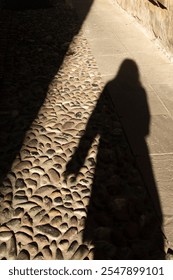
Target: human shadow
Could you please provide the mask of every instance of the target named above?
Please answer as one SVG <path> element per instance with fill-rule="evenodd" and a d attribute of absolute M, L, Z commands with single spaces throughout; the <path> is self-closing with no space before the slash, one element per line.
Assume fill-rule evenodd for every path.
<path fill-rule="evenodd" d="M 10 179 L 6 178 L 17 155 L 20 158 L 19 152 L 22 146 L 27 131 L 37 116 L 39 111 L 45 100 L 50 84 L 55 77 L 63 61 L 65 55 L 73 55 L 73 53 L 67 52 L 70 44 L 74 36 L 79 32 L 82 22 L 87 14 L 92 4 L 93 0 L 86 1 L 83 11 L 83 17 L 79 20 L 72 6 L 68 5 L 69 1 L 61 0 L 28 0 L 20 1 L 5 0 L 1 2 L 0 16 L 2 21 L 0 25 L 1 43 L 0 50 L 1 52 L 0 61 L 3 71 L 1 79 L 0 91 L 0 188 L 2 192 L 0 196 L 0 201 L 7 189 L 10 193 L 8 202 L 11 203 L 10 198 L 12 187 Z M 41 126 L 37 128 L 39 131 L 44 129 Z M 24 158 L 27 160 L 27 153 Z"/>
<path fill-rule="evenodd" d="M 164 259 L 164 245 L 163 236 L 161 230 L 162 217 L 159 199 L 157 192 L 145 138 L 149 134 L 150 116 L 147 100 L 146 93 L 140 82 L 139 72 L 136 64 L 133 60 L 127 59 L 121 63 L 117 76 L 105 86 L 91 115 L 86 126 L 85 133 L 81 138 L 78 146 L 71 159 L 66 166 L 66 177 L 77 178 L 81 168 L 85 163 L 87 157 L 95 166 L 95 171 L 92 186 L 90 199 L 87 211 L 87 215 L 83 237 L 83 243 L 88 242 L 94 244 L 94 259 Z M 151 199 L 141 174 L 136 165 L 136 157 L 129 147 L 127 139 L 129 135 L 136 137 L 136 144 L 141 150 L 145 163 L 148 175 L 152 184 L 147 187 L 153 188 L 154 199 L 157 203 L 157 212 L 160 220 L 159 222 Z M 88 152 L 96 136 L 100 136 L 97 151 L 96 161 L 92 158 Z M 126 128 L 128 133 L 125 136 Z"/>

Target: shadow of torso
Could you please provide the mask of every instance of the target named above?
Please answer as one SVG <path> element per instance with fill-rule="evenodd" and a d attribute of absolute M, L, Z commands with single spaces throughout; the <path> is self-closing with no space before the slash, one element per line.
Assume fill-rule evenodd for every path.
<path fill-rule="evenodd" d="M 77 175 L 86 158 L 94 138 L 99 134 L 99 139 L 94 177 L 83 238 L 83 242 L 88 242 L 94 244 L 94 259 L 160 259 L 164 258 L 162 236 L 153 207 L 137 167 L 135 158 L 130 149 L 119 119 L 121 118 L 123 126 L 127 135 L 133 139 L 137 149 L 145 158 L 147 165 L 148 176 L 150 177 L 155 194 L 155 198 L 160 208 L 158 196 L 155 184 L 145 138 L 149 133 L 149 127 L 150 117 L 145 90 L 144 90 L 139 81 L 137 65 L 132 60 L 126 60 L 121 66 L 118 74 L 114 80 L 107 84 L 102 93 L 94 110 L 91 115 L 87 124 L 85 133 L 82 137 L 78 147 L 70 162 L 67 165 L 67 174 L 74 173 Z M 161 211 L 159 207 L 159 213 L 161 219 Z M 111 100 L 114 99 L 114 106 Z"/>

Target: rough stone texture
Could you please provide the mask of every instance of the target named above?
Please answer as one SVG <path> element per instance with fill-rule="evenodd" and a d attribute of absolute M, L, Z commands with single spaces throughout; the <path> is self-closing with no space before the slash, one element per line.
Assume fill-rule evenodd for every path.
<path fill-rule="evenodd" d="M 153 0 L 142 0 L 144 1 L 138 0 L 112 0 L 117 2 L 120 6 L 133 16 L 147 29 L 154 35 L 154 37 L 158 39 L 167 51 L 173 55 L 173 36 L 172 32 L 173 20 L 173 4 L 172 0 L 157 0 L 159 1 Z M 160 2 L 163 5 L 159 5 Z"/>

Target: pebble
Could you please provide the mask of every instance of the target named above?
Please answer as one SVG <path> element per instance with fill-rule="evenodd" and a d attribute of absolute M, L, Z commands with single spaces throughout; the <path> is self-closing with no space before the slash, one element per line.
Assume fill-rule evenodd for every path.
<path fill-rule="evenodd" d="M 63 206 L 59 205 L 58 208 L 62 215 L 62 213 L 67 213 L 69 215 L 73 213 L 73 208 L 69 208 L 62 205 Z"/>
<path fill-rule="evenodd" d="M 46 213 L 45 209 L 43 209 L 37 213 L 34 217 L 34 220 L 37 224 L 45 214 Z"/>
<path fill-rule="evenodd" d="M 56 251 L 56 255 L 55 259 L 58 260 L 63 260 L 64 259 L 63 256 L 62 252 L 58 247 Z"/>
<path fill-rule="evenodd" d="M 63 157 L 55 155 L 53 158 L 52 158 L 54 162 L 59 164 L 62 165 L 66 164 L 66 162 L 63 158 Z"/>
<path fill-rule="evenodd" d="M 32 163 L 29 161 L 21 161 L 23 162 L 19 162 L 15 167 L 16 171 L 19 171 L 25 169 L 30 169 L 32 167 Z"/>
<path fill-rule="evenodd" d="M 43 256 L 44 261 L 46 259 L 47 260 L 51 260 L 52 258 L 52 253 L 48 245 L 47 245 L 42 249 L 42 253 L 44 257 Z"/>
<path fill-rule="evenodd" d="M 87 247 L 87 246 L 82 244 L 82 246 L 81 244 L 71 258 L 71 260 L 82 260 L 88 255 L 89 251 Z"/>
<path fill-rule="evenodd" d="M 35 173 L 30 174 L 30 175 L 32 179 L 37 181 L 38 182 L 39 182 L 40 176 L 39 174 L 34 172 Z"/>
<path fill-rule="evenodd" d="M 51 224 L 56 227 L 58 227 L 62 222 L 62 216 L 60 215 L 55 217 L 51 220 Z"/>
<path fill-rule="evenodd" d="M 41 212 L 42 207 L 37 205 L 32 207 L 31 207 L 28 212 L 28 214 L 32 217 L 34 217 L 40 210 Z"/>
<path fill-rule="evenodd" d="M 62 205 L 63 203 L 63 201 L 61 197 L 57 197 L 54 199 L 54 203 L 57 205 Z"/>
<path fill-rule="evenodd" d="M 0 244 L 0 258 L 2 259 L 6 254 L 7 249 L 6 244 L 5 242 L 4 242 Z"/>
<path fill-rule="evenodd" d="M 35 173 L 39 175 L 44 175 L 45 172 L 44 169 L 38 166 L 36 167 L 32 167 L 31 170 L 32 173 Z"/>
<path fill-rule="evenodd" d="M 59 247 L 61 251 L 65 251 L 66 252 L 68 250 L 69 246 L 69 241 L 66 239 L 62 239 L 59 243 Z"/>
<path fill-rule="evenodd" d="M 55 189 L 56 191 L 56 187 L 52 185 L 44 185 L 46 186 L 42 186 L 38 188 L 35 192 L 35 194 L 42 195 L 42 196 L 51 194 Z"/>
<path fill-rule="evenodd" d="M 12 238 L 13 234 L 12 232 L 8 231 L 1 231 L 0 234 L 0 239 L 2 242 L 6 242 L 10 239 Z"/>
<path fill-rule="evenodd" d="M 33 195 L 30 199 L 39 205 L 41 205 L 43 202 L 43 198 L 39 196 L 35 195 Z"/>
<path fill-rule="evenodd" d="M 23 179 L 17 179 L 16 182 L 15 186 L 18 190 L 20 188 L 21 189 L 26 188 L 26 184 Z"/>
<path fill-rule="evenodd" d="M 15 237 L 16 235 L 17 242 L 19 242 L 23 245 L 25 245 L 31 242 L 32 242 L 32 236 L 29 235 L 29 234 L 22 232 L 18 231 L 17 233 L 16 231 Z"/>
<path fill-rule="evenodd" d="M 32 188 L 37 186 L 37 181 L 30 178 L 27 178 L 25 181 L 27 185 L 27 186 L 32 187 Z"/>
<path fill-rule="evenodd" d="M 51 143 L 51 138 L 50 138 L 46 135 L 41 135 L 40 134 L 39 139 L 42 143 L 43 140 L 43 143 Z"/>
<path fill-rule="evenodd" d="M 39 243 L 39 247 L 42 247 L 48 244 L 49 244 L 49 240 L 47 236 L 43 234 L 37 234 L 36 236 L 35 234 L 34 240 L 35 240 L 38 245 Z"/>
<path fill-rule="evenodd" d="M 60 214 L 61 216 L 61 213 L 58 209 L 54 208 L 52 208 L 49 212 L 49 216 L 50 218 L 59 216 Z"/>
<path fill-rule="evenodd" d="M 49 222 L 50 219 L 48 214 L 46 214 L 41 218 L 40 223 L 44 223 L 42 224 L 46 223 L 50 223 Z"/>
<path fill-rule="evenodd" d="M 10 192 L 7 194 L 6 195 L 4 200 L 10 201 L 11 202 L 13 198 L 13 194 L 14 193 Z"/>
<path fill-rule="evenodd" d="M 3 188 L 1 188 L 1 194 L 6 195 L 9 193 L 11 193 L 11 186 L 3 186 Z"/>
<path fill-rule="evenodd" d="M 45 207 L 50 209 L 52 205 L 52 199 L 50 197 L 46 196 L 43 198 L 43 200 Z"/>
<path fill-rule="evenodd" d="M 40 252 L 32 259 L 35 260 L 44 260 L 44 257 L 42 253 Z"/>
<path fill-rule="evenodd" d="M 67 223 L 63 223 L 60 225 L 60 229 L 62 233 L 66 232 L 68 229 L 69 228 Z"/>
<path fill-rule="evenodd" d="M 21 195 L 15 195 L 14 198 L 14 203 L 17 204 L 26 203 L 28 201 L 28 197 L 24 195 L 23 196 Z"/>
<path fill-rule="evenodd" d="M 59 182 L 60 176 L 59 172 L 57 171 L 53 168 L 49 169 L 49 176 L 51 181 L 56 184 Z"/>
<path fill-rule="evenodd" d="M 28 226 L 32 226 L 33 222 L 33 221 L 29 214 L 28 213 L 24 213 L 26 214 L 22 217 L 22 222 L 23 224 Z"/>
<path fill-rule="evenodd" d="M 76 235 L 78 231 L 77 228 L 78 227 L 71 227 L 64 233 L 63 237 L 64 239 L 68 239 L 69 240 L 73 238 L 74 236 L 75 235 Z"/>
<path fill-rule="evenodd" d="M 36 242 L 32 242 L 28 244 L 27 247 L 27 248 L 31 255 L 35 256 L 38 252 L 38 246 Z"/>
<path fill-rule="evenodd" d="M 25 233 L 31 236 L 33 235 L 33 231 L 32 227 L 26 226 L 22 226 L 21 228 L 20 226 L 20 231 Z"/>
<path fill-rule="evenodd" d="M 22 217 L 24 213 L 24 209 L 20 207 L 17 207 L 14 211 L 14 217 L 20 217 L 21 219 L 21 215 Z"/>
<path fill-rule="evenodd" d="M 15 232 L 19 230 L 21 225 L 21 219 L 16 219 L 18 218 L 14 219 L 13 219 L 6 223 L 9 228 Z"/>
<path fill-rule="evenodd" d="M 77 249 L 79 245 L 77 241 L 75 239 L 70 245 L 68 249 L 68 252 L 72 254 L 74 254 L 74 253 Z"/>
<path fill-rule="evenodd" d="M 30 255 L 28 251 L 23 249 L 24 250 L 20 251 L 17 257 L 17 260 L 30 260 Z"/>
<path fill-rule="evenodd" d="M 51 237 L 59 237 L 61 234 L 61 232 L 56 228 L 48 224 L 44 224 L 46 225 L 40 225 L 36 226 L 36 229 L 42 233 L 50 236 Z"/>
<path fill-rule="evenodd" d="M 70 222 L 71 226 L 77 226 L 78 224 L 78 220 L 76 216 L 72 216 L 70 219 Z"/>
<path fill-rule="evenodd" d="M 50 179 L 48 175 L 47 174 L 43 174 L 45 175 L 41 176 L 40 181 L 40 185 L 46 185 L 50 183 Z"/>

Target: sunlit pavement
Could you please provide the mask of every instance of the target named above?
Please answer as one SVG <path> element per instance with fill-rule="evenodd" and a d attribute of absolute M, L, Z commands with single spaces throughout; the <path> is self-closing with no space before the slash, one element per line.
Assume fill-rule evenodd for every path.
<path fill-rule="evenodd" d="M 169 248 L 171 244 L 171 186 L 171 136 L 172 132 L 171 101 L 166 105 L 170 95 L 166 88 L 171 89 L 170 69 L 172 65 L 143 33 L 134 21 L 130 18 L 112 1 L 85 1 L 85 5 L 81 7 L 79 1 L 54 1 L 55 5 L 51 8 L 26 10 L 1 11 L 12 18 L 7 28 L 9 32 L 4 44 L 6 51 L 4 51 L 2 73 L 1 134 L 1 205 L 0 250 L 1 259 L 157 259 L 172 258 Z M 139 115 L 132 118 L 128 107 L 136 108 L 129 98 L 129 93 L 142 92 L 145 107 L 144 116 L 148 118 L 138 125 Z M 162 221 L 167 241 L 160 230 Z M 73 3 L 78 15 L 78 22 L 73 10 Z M 160 88 L 164 88 L 165 95 L 159 94 Z M 140 69 L 141 83 L 139 83 L 138 67 Z M 137 99 L 141 106 L 141 99 Z M 121 97 L 123 93 L 128 94 Z M 147 146 L 145 140 L 147 136 Z"/>
<path fill-rule="evenodd" d="M 120 117 L 132 150 L 136 158 L 139 167 L 153 199 L 155 206 L 159 214 L 158 200 L 160 200 L 160 206 L 163 218 L 163 228 L 168 239 L 172 247 L 173 237 L 173 211 L 172 207 L 173 203 L 172 184 L 173 162 L 172 158 L 173 152 L 173 122 L 172 118 L 173 114 L 173 81 L 172 77 L 173 69 L 173 65 L 169 56 L 153 36 L 146 31 L 136 20 L 119 7 L 115 0 L 103 1 L 105 0 L 95 0 L 83 25 L 83 32 L 88 41 L 96 61 L 103 80 L 105 83 L 112 81 L 109 85 L 110 92 L 112 99 Z M 144 89 L 145 93 L 145 98 L 139 98 L 124 96 L 121 101 L 120 95 L 117 98 L 114 86 L 114 80 L 122 64 L 127 59 L 133 60 L 137 67 L 139 72 L 141 85 Z M 150 160 L 152 166 L 155 183 L 155 187 L 152 187 L 151 179 L 145 158 L 146 154 L 139 139 L 139 132 L 136 128 L 133 121 L 139 119 L 139 126 L 147 126 L 148 121 L 148 132 L 143 131 L 146 141 Z M 76 5 L 79 15 L 81 15 L 79 1 L 72 1 Z M 138 114 L 139 110 L 143 110 L 143 119 Z M 127 73 L 126 78 L 128 81 L 128 75 L 133 81 L 133 75 Z M 135 110 L 133 102 L 139 102 L 136 106 L 139 109 Z M 158 194 L 158 198 L 156 198 L 156 191 Z M 140 101 L 143 102 L 143 109 Z M 128 107 L 127 102 L 131 102 Z M 140 120 L 145 123 L 140 124 Z M 144 111 L 148 109 L 148 113 Z M 156 188 L 155 192 L 152 188 Z M 143 127 L 144 131 L 147 128 Z"/>

